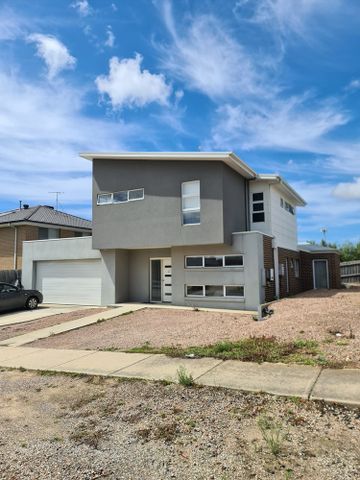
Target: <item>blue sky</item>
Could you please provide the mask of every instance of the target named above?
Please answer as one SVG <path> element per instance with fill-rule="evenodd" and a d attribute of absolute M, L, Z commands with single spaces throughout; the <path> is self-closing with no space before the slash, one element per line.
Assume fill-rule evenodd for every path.
<path fill-rule="evenodd" d="M 0 6 L 0 211 L 17 207 L 19 202 L 53 204 L 55 196 L 47 192 L 61 191 L 60 208 L 90 219 L 91 164 L 77 156 L 79 151 L 149 151 L 232 150 L 259 173 L 278 173 L 284 176 L 308 202 L 308 206 L 298 211 L 299 240 L 321 240 L 321 227 L 327 227 L 330 241 L 358 241 L 360 236 L 360 3 L 356 0 L 175 0 L 36 0 L 2 0 Z"/>

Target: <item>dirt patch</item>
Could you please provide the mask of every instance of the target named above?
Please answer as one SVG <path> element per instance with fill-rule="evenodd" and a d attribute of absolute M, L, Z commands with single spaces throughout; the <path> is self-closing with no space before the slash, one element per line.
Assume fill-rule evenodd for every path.
<path fill-rule="evenodd" d="M 132 479 L 164 480 L 177 478 L 183 480 L 206 479 L 262 479 L 351 480 L 358 477 L 360 466 L 360 411 L 296 399 L 288 399 L 209 388 L 185 388 L 180 386 L 138 381 L 121 381 L 96 377 L 76 378 L 60 375 L 46 376 L 28 372 L 4 371 L 0 375 L 0 477 L 5 480 L 22 479 L 99 479 Z"/>
<path fill-rule="evenodd" d="M 3 326 L 0 327 L 0 341 L 4 340 L 40 329 L 53 326 L 65 322 L 81 318 L 107 310 L 106 308 L 88 308 L 74 311 L 66 313 L 57 314 L 30 321 L 25 323 Z"/>
<path fill-rule="evenodd" d="M 101 349 L 129 349 L 146 344 L 153 347 L 176 346 L 185 347 L 197 345 L 208 345 L 223 341 L 234 341 L 251 337 L 274 337 L 280 341 L 289 342 L 296 340 L 314 340 L 318 342 L 320 351 L 330 362 L 341 363 L 349 367 L 360 366 L 360 287 L 341 290 L 309 291 L 293 297 L 284 299 L 273 304 L 274 316 L 262 322 L 255 322 L 251 316 L 233 313 L 207 312 L 187 310 L 155 309 L 146 309 L 77 330 L 34 342 L 32 346 L 56 348 Z"/>

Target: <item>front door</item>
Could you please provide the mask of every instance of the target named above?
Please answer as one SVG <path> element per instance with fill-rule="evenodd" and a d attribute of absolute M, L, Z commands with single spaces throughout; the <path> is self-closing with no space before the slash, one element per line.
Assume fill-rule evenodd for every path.
<path fill-rule="evenodd" d="M 329 288 L 328 275 L 328 271 L 327 260 L 313 260 L 313 266 L 314 288 L 316 289 L 325 288 Z"/>
<path fill-rule="evenodd" d="M 150 259 L 150 302 L 171 303 L 172 299 L 172 260 L 169 256 L 164 258 Z"/>

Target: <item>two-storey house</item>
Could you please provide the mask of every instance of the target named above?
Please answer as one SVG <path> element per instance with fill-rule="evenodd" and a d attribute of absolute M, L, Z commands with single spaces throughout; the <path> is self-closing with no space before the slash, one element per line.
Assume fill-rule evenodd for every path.
<path fill-rule="evenodd" d="M 297 246 L 297 232 L 296 211 L 306 203 L 292 187 L 277 175 L 259 175 L 234 154 L 226 152 L 198 152 L 158 153 L 83 153 L 82 157 L 93 162 L 93 230 L 92 245 L 85 239 L 68 241 L 62 257 L 61 244 L 46 247 L 46 256 L 33 241 L 27 247 L 28 263 L 24 273 L 28 283 L 42 290 L 46 300 L 47 290 L 54 292 L 54 270 L 59 270 L 59 285 L 72 285 L 69 303 L 73 303 L 75 290 L 82 302 L 104 304 L 124 302 L 158 302 L 178 305 L 254 309 L 264 302 L 301 291 L 304 284 L 301 262 L 302 253 Z M 330 261 L 322 258 L 326 263 L 326 269 L 318 268 L 315 287 L 330 287 Z M 64 301 L 67 292 L 61 289 L 60 298 L 50 294 L 47 301 Z M 52 278 L 51 287 L 47 287 L 49 280 L 44 272 Z M 66 263 L 65 271 L 60 269 L 61 262 Z M 42 271 L 36 274 L 36 262 Z M 71 264 L 75 273 L 71 281 Z M 41 264 L 45 259 L 47 263 L 46 269 Z M 303 255 L 314 255 L 303 251 Z"/>

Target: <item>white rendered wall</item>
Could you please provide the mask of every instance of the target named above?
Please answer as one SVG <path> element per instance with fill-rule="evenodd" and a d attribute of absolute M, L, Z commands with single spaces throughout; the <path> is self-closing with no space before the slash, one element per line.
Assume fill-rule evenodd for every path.
<path fill-rule="evenodd" d="M 270 186 L 270 197 L 271 225 L 272 233 L 276 240 L 276 246 L 292 250 L 297 250 L 297 224 L 296 207 L 295 209 L 295 215 L 293 215 L 281 206 L 281 198 L 287 202 L 294 206 L 290 199 L 280 192 L 277 187 L 277 183 Z"/>

